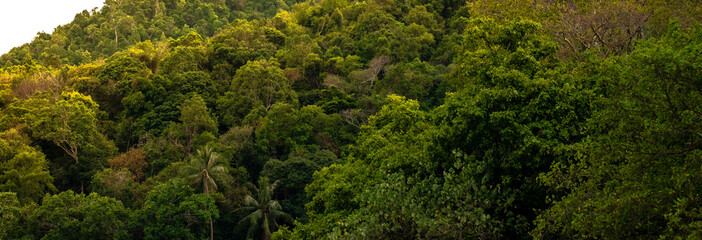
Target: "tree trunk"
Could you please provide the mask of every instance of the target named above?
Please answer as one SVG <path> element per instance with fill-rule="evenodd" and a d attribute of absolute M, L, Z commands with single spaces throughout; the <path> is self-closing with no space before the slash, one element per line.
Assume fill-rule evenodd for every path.
<path fill-rule="evenodd" d="M 264 212 L 264 217 L 263 226 L 263 240 L 270 240 L 271 238 L 271 234 L 269 226 L 269 220 L 266 212 Z"/>
<path fill-rule="evenodd" d="M 203 180 L 203 192 L 208 195 L 209 193 L 208 188 L 207 179 L 206 176 Z"/>
<path fill-rule="evenodd" d="M 209 190 L 207 182 L 207 173 L 205 173 L 205 179 L 203 179 L 203 189 L 205 194 L 209 195 Z M 210 232 L 210 240 L 213 240 L 213 222 L 211 217 L 209 218 Z"/>
<path fill-rule="evenodd" d="M 209 218 L 210 230 L 210 238 L 211 240 L 215 239 L 213 237 L 213 222 L 211 217 Z"/>

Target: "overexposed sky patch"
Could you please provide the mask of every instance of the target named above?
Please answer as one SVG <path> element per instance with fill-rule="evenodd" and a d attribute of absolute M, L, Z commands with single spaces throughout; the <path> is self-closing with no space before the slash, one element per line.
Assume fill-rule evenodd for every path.
<path fill-rule="evenodd" d="M 104 0 L 0 0 L 0 55 L 8 52 L 13 48 L 32 41 L 38 32 L 52 33 L 55 27 L 69 23 L 73 20 L 76 14 L 81 12 L 86 9 L 90 10 L 96 7 L 102 7 Z"/>

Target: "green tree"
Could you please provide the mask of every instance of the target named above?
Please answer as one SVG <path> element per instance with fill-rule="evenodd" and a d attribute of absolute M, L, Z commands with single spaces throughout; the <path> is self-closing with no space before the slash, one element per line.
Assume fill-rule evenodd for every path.
<path fill-rule="evenodd" d="M 25 234 L 29 233 L 23 224 L 26 219 L 26 211 L 22 207 L 16 193 L 10 192 L 0 192 L 0 239 L 21 239 L 27 237 Z M 28 206 L 34 207 L 37 205 L 29 205 Z"/>
<path fill-rule="evenodd" d="M 700 208 L 700 196 L 702 181 L 699 170 L 702 166 L 702 98 L 700 80 L 702 66 L 697 56 L 702 49 L 701 28 L 684 30 L 673 24 L 666 36 L 641 42 L 633 53 L 627 56 L 590 60 L 585 68 L 588 75 L 584 76 L 601 96 L 595 103 L 595 110 L 588 126 L 590 137 L 574 148 L 580 153 L 570 164 L 554 165 L 549 173 L 541 177 L 544 182 L 564 195 L 552 199 L 553 206 L 542 213 L 536 221 L 537 227 L 531 234 L 538 238 L 607 239 L 693 239 L 702 236 Z"/>
<path fill-rule="evenodd" d="M 78 163 L 79 161 L 79 150 L 83 148 L 93 147 L 95 136 L 100 134 L 97 129 L 97 120 L 96 116 L 98 109 L 97 104 L 89 97 L 76 92 L 65 92 L 61 94 L 61 100 L 57 101 L 54 106 L 42 109 L 38 112 L 32 114 L 30 123 L 36 137 L 53 142 L 54 144 L 62 149 Z"/>
<path fill-rule="evenodd" d="M 37 202 L 47 193 L 57 191 L 52 182 L 53 178 L 49 173 L 47 166 L 47 162 L 43 153 L 28 145 L 29 141 L 27 137 L 23 136 L 15 129 L 11 129 L 0 134 L 0 191 L 17 193 L 17 197 L 22 203 Z"/>
<path fill-rule="evenodd" d="M 99 196 L 96 192 L 89 195 L 77 194 L 69 190 L 52 196 L 46 195 L 42 201 L 42 205 L 37 208 L 29 217 L 28 226 L 36 228 L 34 233 L 37 238 L 46 239 L 132 239 L 127 230 L 127 224 L 129 217 L 129 209 L 125 208 L 120 201 L 112 198 Z"/>
<path fill-rule="evenodd" d="M 121 110 L 119 100 L 123 97 L 133 93 L 137 91 L 135 82 L 147 77 L 152 73 L 146 64 L 150 64 L 150 57 L 141 61 L 135 53 L 140 51 L 143 55 L 143 50 L 137 49 L 116 53 L 106 60 L 104 64 L 97 69 L 97 77 L 101 86 L 97 87 L 102 89 L 103 95 L 94 96 L 101 101 L 100 104 L 107 105 L 102 108 Z"/>
<path fill-rule="evenodd" d="M 447 96 L 443 105 L 432 111 L 437 128 L 433 135 L 436 139 L 429 149 L 428 154 L 434 161 L 423 164 L 430 164 L 434 172 L 445 172 L 435 175 L 444 186 L 437 201 L 446 207 L 438 212 L 457 212 L 445 218 L 454 220 L 447 222 L 433 222 L 439 226 L 443 225 L 466 230 L 458 235 L 486 238 L 524 238 L 531 227 L 531 222 L 538 213 L 533 210 L 547 207 L 545 202 L 549 193 L 547 188 L 538 183 L 537 177 L 555 163 L 568 161 L 573 154 L 569 149 L 571 145 L 584 139 L 585 120 L 590 116 L 589 93 L 580 89 L 579 84 L 552 59 L 558 47 L 549 38 L 539 32 L 540 25 L 531 21 L 515 21 L 504 24 L 497 24 L 491 19 L 477 18 L 471 21 L 464 35 L 464 44 L 451 80 L 460 90 Z M 429 178 L 420 182 L 430 184 L 433 180 Z M 467 194 L 462 196 L 458 193 L 464 190 Z M 471 183 L 467 185 L 455 184 L 461 182 Z M 457 233 L 443 232 L 448 236 Z"/>
<path fill-rule="evenodd" d="M 273 200 L 273 194 L 279 182 L 270 184 L 267 178 L 260 178 L 258 188 L 254 187 L 250 189 L 253 192 L 245 198 L 245 206 L 236 210 L 247 215 L 239 221 L 236 228 L 248 228 L 246 238 L 252 238 L 259 235 L 261 239 L 268 240 L 271 238 L 271 233 L 276 231 L 279 227 L 279 222 L 291 224 L 292 220 L 288 214 L 282 211 L 282 208 L 277 200 Z"/>
<path fill-rule="evenodd" d="M 257 21 L 249 21 L 238 19 L 229 27 L 222 29 L 220 33 L 210 39 L 207 49 L 207 53 L 214 76 L 221 80 L 229 81 L 234 74 L 237 69 L 247 64 L 246 62 L 263 59 L 267 59 L 275 55 L 278 46 L 267 39 L 266 28 L 261 26 L 263 22 Z"/>
<path fill-rule="evenodd" d="M 296 93 L 291 89 L 291 85 L 282 69 L 280 69 L 277 62 L 262 60 L 260 61 L 250 61 L 238 70 L 234 78 L 229 92 L 219 99 L 217 103 L 221 121 L 226 126 L 232 126 L 239 122 L 255 108 L 260 106 L 269 109 L 275 102 L 282 102 L 293 103 L 297 101 Z"/>
<path fill-rule="evenodd" d="M 133 176 L 127 168 L 115 169 L 107 168 L 95 173 L 91 182 L 91 191 L 98 194 L 119 200 L 128 207 L 132 205 L 133 201 L 133 193 L 136 186 Z"/>
<path fill-rule="evenodd" d="M 345 164 L 333 165 L 318 172 L 306 189 L 313 199 L 308 205 L 310 223 L 295 229 L 302 237 L 314 236 L 387 239 L 421 238 L 442 239 L 477 238 L 525 238 L 538 209 L 545 209 L 548 190 L 536 180 L 554 163 L 567 161 L 570 156 L 569 146 L 584 138 L 585 119 L 589 116 L 588 94 L 574 87 L 578 84 L 551 59 L 557 47 L 549 39 L 538 33 L 538 24 L 528 21 L 511 22 L 502 26 L 487 19 L 476 19 L 464 34 L 465 44 L 452 77 L 458 91 L 447 95 L 445 103 L 428 113 L 421 110 L 418 102 L 391 95 L 386 105 L 362 127 L 357 143 L 351 150 Z"/>
<path fill-rule="evenodd" d="M 171 53 L 166 56 L 161 63 L 161 73 L 165 74 L 169 74 L 192 71 L 199 71 L 203 70 L 203 66 L 206 60 L 204 51 L 201 46 L 188 46 L 190 45 L 185 43 L 179 43 L 184 45 L 185 46 L 173 46 L 180 42 L 175 42 L 170 45 L 174 48 Z M 181 42 L 181 39 L 177 40 Z"/>
<path fill-rule="evenodd" d="M 53 163 L 51 168 L 61 168 L 60 172 L 69 173 L 64 176 L 53 176 L 76 184 L 69 187 L 77 187 L 82 190 L 85 181 L 90 179 L 90 175 L 104 165 L 106 159 L 116 152 L 116 146 L 99 130 L 97 117 L 100 112 L 96 103 L 89 97 L 73 91 L 66 91 L 57 96 L 49 91 L 34 95 L 28 100 L 15 101 L 6 110 L 13 121 L 9 125 L 26 126 L 32 138 L 47 141 L 62 150 L 71 160 Z"/>
<path fill-rule="evenodd" d="M 283 71 L 278 67 L 276 62 L 262 61 L 254 61 L 249 63 L 238 70 L 233 80 L 231 89 L 240 95 L 250 97 L 256 105 L 261 105 L 268 109 L 277 101 L 291 102 L 295 97 L 294 92 L 291 91 L 289 82 L 285 76 Z"/>
<path fill-rule="evenodd" d="M 353 147 L 350 155 L 343 164 L 334 164 L 315 173 L 313 182 L 305 188 L 312 200 L 306 205 L 311 223 L 296 228 L 296 235 L 306 238 L 315 236 L 393 239 L 412 238 L 411 232 L 403 231 L 411 228 L 398 228 L 399 226 L 408 227 L 395 222 L 394 227 L 389 227 L 394 223 L 385 221 L 389 217 L 382 214 L 391 211 L 380 206 L 388 206 L 372 202 L 368 202 L 360 196 L 371 195 L 364 190 L 371 186 L 385 186 L 389 183 L 385 176 L 400 171 L 410 175 L 422 168 L 420 164 L 425 164 L 428 159 L 422 159 L 427 156 L 422 150 L 425 144 L 424 133 L 429 127 L 426 112 L 420 110 L 418 102 L 394 95 L 388 97 L 388 103 L 375 115 L 370 118 L 367 125 L 363 126 L 357 142 Z M 403 198 L 414 199 L 417 205 L 430 195 L 403 195 Z M 378 196 L 378 198 L 393 198 L 385 193 Z M 418 206 L 405 206 L 412 210 Z M 371 205 L 376 207 L 371 210 Z"/>
<path fill-rule="evenodd" d="M 227 162 L 223 160 L 218 154 L 208 147 L 203 148 L 205 149 L 198 150 L 196 154 L 190 157 L 190 161 L 188 165 L 183 166 L 182 170 L 186 176 L 187 179 L 194 184 L 202 184 L 204 194 L 208 195 L 218 189 L 217 181 L 224 182 L 230 181 L 231 176 L 228 175 Z M 213 223 L 211 218 L 209 219 L 210 231 L 210 238 L 214 239 Z"/>
<path fill-rule="evenodd" d="M 280 181 L 279 185 L 276 189 L 275 195 L 284 209 L 299 221 L 306 222 L 307 218 L 305 212 L 304 206 L 309 200 L 305 192 L 305 188 L 313 179 L 313 174 L 317 171 L 338 161 L 335 154 L 326 150 L 321 150 L 310 153 L 305 150 L 299 150 L 288 155 L 288 158 L 283 161 L 272 159 L 266 162 L 260 175 L 274 181 Z"/>
<path fill-rule="evenodd" d="M 416 59 L 409 63 L 401 63 L 388 67 L 385 77 L 376 84 L 374 91 L 383 95 L 396 94 L 423 102 L 425 100 L 432 94 L 432 89 L 438 81 L 437 79 L 439 75 L 431 64 Z"/>
<path fill-rule="evenodd" d="M 185 150 L 187 154 L 190 154 L 193 145 L 193 141 L 198 135 L 204 131 L 216 132 L 217 128 L 217 124 L 213 118 L 211 117 L 204 100 L 199 95 L 195 95 L 192 97 L 185 100 L 179 108 L 181 113 L 180 120 L 182 123 L 183 132 L 185 135 L 186 141 Z"/>
<path fill-rule="evenodd" d="M 194 190 L 190 187 L 181 179 L 173 179 L 158 185 L 148 192 L 141 209 L 136 211 L 130 226 L 143 230 L 143 238 L 151 240 L 160 239 L 199 239 L 206 238 L 207 228 L 205 222 L 219 217 L 219 212 L 216 206 L 213 198 L 205 194 L 194 194 Z"/>

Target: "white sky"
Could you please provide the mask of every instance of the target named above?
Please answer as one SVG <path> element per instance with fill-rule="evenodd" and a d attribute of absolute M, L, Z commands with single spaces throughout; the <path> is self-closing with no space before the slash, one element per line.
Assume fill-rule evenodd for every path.
<path fill-rule="evenodd" d="M 14 47 L 20 46 L 33 40 L 37 33 L 43 31 L 47 33 L 52 33 L 55 27 L 69 23 L 73 20 L 76 14 L 81 12 L 86 9 L 90 10 L 96 7 L 102 7 L 104 0 L 0 0 L 0 55 L 6 53 Z"/>

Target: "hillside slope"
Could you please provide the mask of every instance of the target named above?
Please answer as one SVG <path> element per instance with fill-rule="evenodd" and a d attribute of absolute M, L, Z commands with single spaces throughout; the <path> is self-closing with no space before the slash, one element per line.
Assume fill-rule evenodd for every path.
<path fill-rule="evenodd" d="M 155 42 L 179 37 L 193 31 L 205 36 L 211 36 L 219 29 L 238 19 L 253 19 L 273 16 L 279 10 L 289 9 L 297 1 L 293 0 L 281 1 L 192 0 L 185 1 L 173 0 L 106 0 L 104 6 L 98 9 L 86 10 L 76 15 L 74 20 L 70 23 L 56 27 L 52 34 L 41 33 L 30 43 L 14 48 L 8 53 L 0 57 L 0 63 L 10 66 L 21 64 L 28 54 L 41 65 L 57 67 L 63 64 L 76 65 L 107 57 L 118 51 L 122 50 L 137 43 L 148 40 Z"/>
<path fill-rule="evenodd" d="M 507 0 L 488 1 L 370 0 L 272 1 L 124 0 L 110 1 L 99 11 L 78 14 L 75 21 L 1 57 L 6 64 L 0 71 L 0 239 L 540 239 L 695 239 L 702 235 L 702 89 L 702 28 L 694 24 L 702 8 L 693 1 L 583 1 Z"/>

